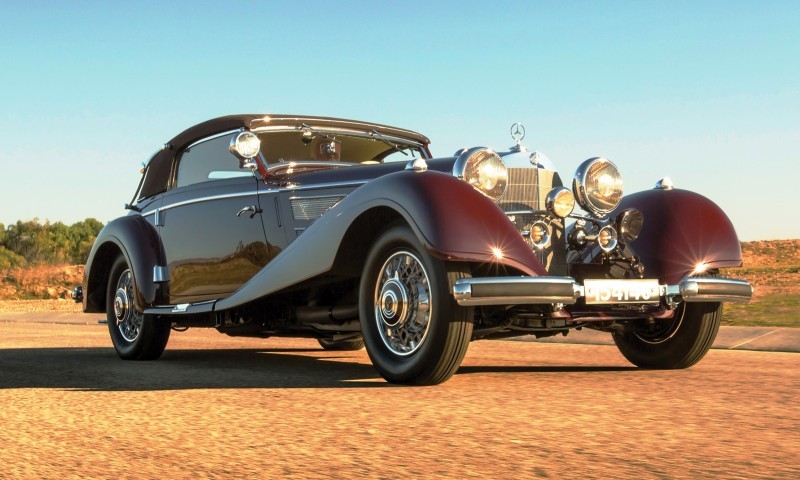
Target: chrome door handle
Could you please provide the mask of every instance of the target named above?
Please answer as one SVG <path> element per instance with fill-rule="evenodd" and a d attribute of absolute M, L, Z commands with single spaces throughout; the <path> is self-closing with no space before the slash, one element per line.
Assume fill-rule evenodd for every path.
<path fill-rule="evenodd" d="M 251 220 L 256 214 L 261 213 L 262 209 L 257 209 L 254 205 L 250 205 L 250 206 L 245 207 L 240 210 L 239 211 L 236 216 L 239 217 L 245 213 L 250 212 L 251 212 L 250 216 Z"/>

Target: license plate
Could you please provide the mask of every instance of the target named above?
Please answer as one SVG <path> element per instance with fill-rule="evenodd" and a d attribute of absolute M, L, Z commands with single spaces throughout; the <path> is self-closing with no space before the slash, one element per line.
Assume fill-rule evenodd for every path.
<path fill-rule="evenodd" d="M 584 287 L 586 304 L 609 304 L 632 303 L 658 303 L 660 299 L 659 285 L 657 280 L 638 279 L 627 280 L 590 280 L 588 279 L 584 281 Z"/>

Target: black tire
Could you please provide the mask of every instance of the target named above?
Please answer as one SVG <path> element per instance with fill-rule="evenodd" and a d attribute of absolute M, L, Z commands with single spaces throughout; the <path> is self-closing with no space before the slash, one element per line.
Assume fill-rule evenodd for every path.
<path fill-rule="evenodd" d="M 412 231 L 405 224 L 388 228 L 371 247 L 360 282 L 359 303 L 362 332 L 369 357 L 377 370 L 388 382 L 421 385 L 432 385 L 444 382 L 457 371 L 468 348 L 473 326 L 473 308 L 460 307 L 454 300 L 450 289 L 457 279 L 469 276 L 467 266 L 463 264 L 447 263 L 429 255 Z"/>
<path fill-rule="evenodd" d="M 359 337 L 349 338 L 336 341 L 336 340 L 320 338 L 318 341 L 320 345 L 324 350 L 335 351 L 356 351 L 364 348 L 364 342 L 363 337 Z"/>
<path fill-rule="evenodd" d="M 719 328 L 722 315 L 722 303 L 689 303 L 683 302 L 678 308 L 673 318 L 668 320 L 657 320 L 651 323 L 643 321 L 631 322 L 622 334 L 615 334 L 613 338 L 621 353 L 632 363 L 642 368 L 657 369 L 677 369 L 688 368 L 701 360 L 713 344 Z"/>
<path fill-rule="evenodd" d="M 131 271 L 124 257 L 120 256 L 112 266 L 108 282 L 106 307 L 109 332 L 115 349 L 120 358 L 127 360 L 154 360 L 160 357 L 166 346 L 169 338 L 171 327 L 171 322 L 159 319 L 150 315 L 145 315 L 136 309 L 134 300 L 136 292 L 136 283 Z"/>

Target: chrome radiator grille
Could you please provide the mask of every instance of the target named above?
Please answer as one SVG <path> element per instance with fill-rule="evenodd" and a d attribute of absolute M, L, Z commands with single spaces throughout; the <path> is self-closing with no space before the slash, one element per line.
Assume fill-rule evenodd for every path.
<path fill-rule="evenodd" d="M 536 168 L 508 168 L 508 185 L 505 195 L 498 203 L 502 210 L 508 213 L 520 232 L 526 231 L 533 222 L 544 217 L 543 213 L 516 213 L 526 211 L 545 211 L 546 196 L 553 187 L 562 185 L 560 178 L 555 171 Z M 543 250 L 536 253 L 545 268 L 553 275 L 567 275 L 566 256 L 566 244 L 564 240 L 564 226 L 562 222 L 555 220 L 550 223 L 551 242 L 549 246 Z"/>
<path fill-rule="evenodd" d="M 507 190 L 499 205 L 504 211 L 509 212 L 524 210 L 544 210 L 546 195 L 554 185 L 555 172 L 536 168 L 508 168 L 508 185 Z"/>

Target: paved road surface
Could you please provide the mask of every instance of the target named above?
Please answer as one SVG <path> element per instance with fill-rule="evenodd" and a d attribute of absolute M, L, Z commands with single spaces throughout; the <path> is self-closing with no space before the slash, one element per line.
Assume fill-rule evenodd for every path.
<path fill-rule="evenodd" d="M 799 411 L 800 357 L 797 353 L 712 350 L 700 364 L 688 370 L 665 372 L 640 371 L 630 366 L 612 346 L 490 341 L 473 343 L 461 371 L 444 385 L 422 388 L 395 387 L 378 379 L 364 352 L 331 353 L 320 350 L 312 340 L 237 339 L 202 330 L 174 333 L 164 357 L 156 362 L 125 362 L 117 359 L 110 345 L 105 326 L 14 322 L 0 322 L 0 478 L 436 478 L 800 478 L 800 424 Z"/>

